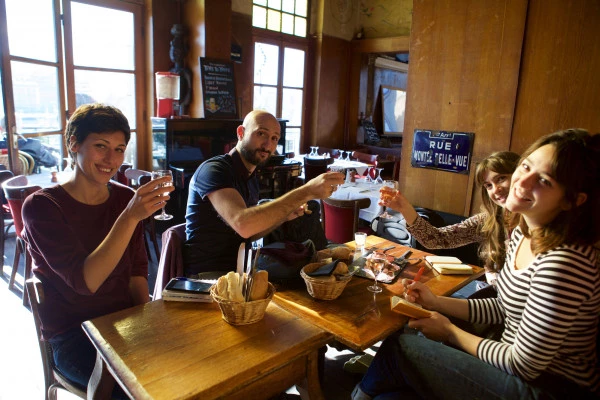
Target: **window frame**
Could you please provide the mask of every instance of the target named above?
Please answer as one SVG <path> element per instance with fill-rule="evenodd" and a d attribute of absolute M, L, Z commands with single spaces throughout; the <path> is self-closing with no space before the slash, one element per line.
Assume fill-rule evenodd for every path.
<path fill-rule="evenodd" d="M 307 99 L 307 88 L 309 52 L 310 47 L 308 37 L 300 37 L 279 32 L 272 31 L 265 29 L 253 27 L 252 38 L 252 51 L 254 52 L 256 42 L 278 46 L 279 50 L 278 76 L 277 85 L 272 85 L 256 84 L 252 78 L 252 93 L 254 93 L 254 88 L 258 86 L 275 87 L 277 90 L 276 113 L 276 118 L 282 118 L 283 89 L 288 88 L 283 85 L 284 59 L 285 48 L 291 48 L 304 51 L 305 55 L 303 86 L 301 89 L 303 94 L 302 105 L 301 125 L 286 125 L 286 141 L 287 139 L 287 130 L 291 128 L 300 128 L 298 148 L 301 152 L 306 126 L 305 118 Z M 254 110 L 254 96 L 252 96 L 252 107 Z M 286 151 L 291 151 L 286 145 Z M 295 87 L 289 87 L 295 89 L 301 90 Z M 254 61 L 252 64 L 254 69 Z"/>
<path fill-rule="evenodd" d="M 307 14 L 305 17 L 295 13 L 291 13 L 276 9 L 268 6 L 268 0 L 266 5 L 255 4 L 252 0 L 251 4 L 252 9 L 255 6 L 263 8 L 267 10 L 267 17 L 266 24 L 268 27 L 268 10 L 271 9 L 279 12 L 282 14 L 287 14 L 303 18 L 306 20 L 306 31 L 304 36 L 300 36 L 293 34 L 285 33 L 281 31 L 281 19 L 280 22 L 280 30 L 278 31 L 272 30 L 268 28 L 262 28 L 256 27 L 252 25 L 253 29 L 256 29 L 272 33 L 279 33 L 284 35 L 293 37 L 301 39 L 307 39 L 309 35 L 310 31 L 311 4 L 311 3 L 311 0 L 307 0 Z M 252 15 L 253 18 L 253 12 Z M 295 23 L 294 26 L 295 29 Z"/>
<path fill-rule="evenodd" d="M 56 62 L 49 62 L 9 55 L 6 7 L 5 0 L 0 0 L 0 56 L 2 68 L 2 87 L 4 99 L 6 127 L 10 169 L 14 170 L 18 155 L 16 147 L 16 115 L 11 65 L 11 61 L 20 61 L 38 65 L 56 66 L 58 75 L 58 98 L 60 110 L 64 113 L 63 117 L 59 117 L 59 130 L 20 134 L 27 138 L 54 135 L 64 135 L 67 120 L 76 107 L 75 76 L 75 70 L 123 72 L 129 73 L 132 71 L 124 70 L 90 67 L 75 67 L 73 60 L 73 51 L 71 8 L 73 2 L 113 9 L 132 13 L 134 20 L 134 60 L 135 64 L 133 72 L 135 84 L 135 104 L 136 114 L 135 129 L 131 129 L 136 139 L 135 164 L 145 166 L 148 162 L 148 157 L 146 149 L 149 145 L 148 125 L 146 107 L 146 83 L 145 74 L 146 64 L 145 60 L 146 46 L 144 35 L 144 0 L 53 0 L 55 28 L 56 56 Z M 66 144 L 63 139 L 63 153 L 66 154 Z"/>

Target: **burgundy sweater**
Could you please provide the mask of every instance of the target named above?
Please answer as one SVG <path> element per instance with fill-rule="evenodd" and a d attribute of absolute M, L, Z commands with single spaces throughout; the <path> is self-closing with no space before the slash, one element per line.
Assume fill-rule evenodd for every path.
<path fill-rule="evenodd" d="M 23 236 L 27 242 L 33 259 L 33 271 L 43 284 L 45 299 L 40 309 L 43 337 L 47 339 L 80 325 L 83 321 L 117 311 L 132 306 L 133 302 L 129 289 L 130 276 L 142 276 L 147 278 L 148 262 L 143 241 L 143 234 L 141 222 L 137 227 L 123 256 L 111 274 L 94 294 L 88 290 L 83 277 L 83 264 L 86 257 L 102 242 L 133 195 L 133 191 L 125 186 L 113 182 L 109 183 L 110 197 L 105 203 L 98 205 L 87 205 L 74 200 L 60 185 L 38 191 L 27 198 L 23 206 L 24 231 Z"/>

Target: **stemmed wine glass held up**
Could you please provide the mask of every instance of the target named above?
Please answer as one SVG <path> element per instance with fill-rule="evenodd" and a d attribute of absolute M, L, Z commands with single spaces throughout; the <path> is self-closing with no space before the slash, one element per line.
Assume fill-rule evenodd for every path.
<path fill-rule="evenodd" d="M 393 180 L 387 180 L 383 182 L 383 186 L 391 189 L 392 190 L 381 191 L 380 194 L 382 200 L 389 200 L 397 194 L 398 190 L 398 182 Z M 384 207 L 384 212 L 379 216 L 382 218 L 388 219 L 394 217 L 387 212 L 387 207 Z"/>
<path fill-rule="evenodd" d="M 167 176 L 171 177 L 171 181 L 161 184 L 161 186 L 171 186 L 173 185 L 172 176 L 172 171 L 170 170 L 158 170 L 152 172 L 152 180 L 158 179 Z M 165 211 L 165 207 L 163 204 L 162 210 L 160 214 L 154 216 L 155 219 L 160 220 L 169 220 L 173 218 L 173 215 L 167 214 Z"/>

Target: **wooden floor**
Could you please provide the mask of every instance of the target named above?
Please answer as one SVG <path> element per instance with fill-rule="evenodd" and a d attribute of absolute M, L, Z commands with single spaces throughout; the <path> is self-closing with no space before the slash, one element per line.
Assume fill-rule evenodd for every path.
<path fill-rule="evenodd" d="M 0 361 L 0 400 L 29 399 L 44 399 L 44 385 L 40 354 L 36 339 L 34 324 L 29 310 L 22 306 L 21 295 L 23 262 L 20 267 L 15 290 L 10 292 L 7 288 L 9 275 L 13 259 L 15 242 L 14 237 L 10 237 L 6 240 L 5 247 L 4 272 L 0 280 L 0 306 L 1 310 L 0 339 L 1 346 Z M 328 347 L 325 363 L 325 377 L 322 381 L 322 388 L 326 400 L 348 399 L 353 388 L 361 376 L 351 375 L 343 371 L 343 363 L 355 355 L 350 350 L 338 351 L 332 347 Z M 153 258 L 150 267 L 150 275 L 149 284 L 153 287 L 156 270 L 156 262 Z M 77 397 L 63 391 L 59 391 L 59 399 L 73 399 Z M 291 388 L 286 395 L 280 398 L 295 398 L 296 390 Z"/>

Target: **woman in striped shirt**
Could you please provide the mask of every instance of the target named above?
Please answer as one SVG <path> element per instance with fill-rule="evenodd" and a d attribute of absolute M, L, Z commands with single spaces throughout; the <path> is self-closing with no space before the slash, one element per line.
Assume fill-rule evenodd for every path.
<path fill-rule="evenodd" d="M 466 300 L 433 295 L 424 283 L 405 280 L 404 284 L 411 294 L 407 298 L 435 311 L 431 318 L 410 321 L 408 326 L 422 333 L 417 335 L 402 332 L 390 337 L 383 343 L 363 380 L 354 390 L 353 399 L 387 398 L 534 399 L 591 398 L 599 394 L 600 378 L 596 355 L 596 339 L 600 306 L 600 276 L 597 252 L 592 245 L 599 239 L 600 213 L 600 165 L 600 135 L 591 136 L 585 130 L 572 129 L 545 136 L 536 141 L 523 155 L 519 166 L 513 175 L 506 208 L 513 213 L 513 229 L 507 252 L 505 267 L 499 273 L 497 298 Z M 501 341 L 480 338 L 458 329 L 442 313 L 473 322 L 488 323 L 503 321 L 505 328 Z"/>

